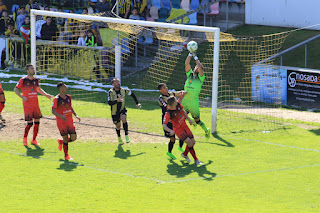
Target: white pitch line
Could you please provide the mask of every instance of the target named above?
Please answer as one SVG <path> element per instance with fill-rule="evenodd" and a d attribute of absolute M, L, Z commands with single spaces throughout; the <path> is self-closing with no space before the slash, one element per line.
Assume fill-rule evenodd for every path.
<path fill-rule="evenodd" d="M 309 165 L 293 167 L 289 167 L 277 169 L 265 170 L 249 172 L 233 174 L 219 175 L 215 176 L 203 177 L 192 178 L 179 180 L 165 181 L 164 181 L 157 179 L 150 178 L 142 176 L 138 176 L 127 173 L 123 173 L 109 170 L 92 167 L 79 164 L 70 162 L 65 162 L 66 164 L 73 165 L 78 167 L 79 166 L 90 169 L 98 171 L 107 172 L 109 173 L 122 175 L 131 177 L 136 178 L 144 179 L 157 182 L 162 184 L 171 183 L 186 182 L 195 180 L 208 179 L 226 177 L 227 177 L 256 174 L 263 173 L 273 172 L 289 170 L 299 169 L 303 168 L 316 167 L 320 166 L 320 164 Z M 0 149 L 0 151 L 25 157 L 33 157 L 24 154 L 6 150 Z M 47 159 L 39 157 L 37 157 L 37 159 L 50 161 L 55 162 L 62 162 L 59 160 Z"/>
<path fill-rule="evenodd" d="M 240 140 L 251 141 L 255 142 L 264 143 L 266 144 L 279 146 L 289 148 L 298 149 L 307 151 L 320 152 L 320 150 L 318 150 L 306 148 L 297 147 L 293 146 L 289 146 L 277 143 L 273 143 L 264 141 L 249 139 L 240 138 L 232 137 L 225 135 L 223 135 L 223 136 L 228 138 Z"/>

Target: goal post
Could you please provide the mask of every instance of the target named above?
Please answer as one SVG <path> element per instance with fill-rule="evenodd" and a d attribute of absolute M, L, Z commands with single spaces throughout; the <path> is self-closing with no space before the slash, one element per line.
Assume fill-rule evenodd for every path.
<path fill-rule="evenodd" d="M 39 10 L 35 10 L 31 9 L 30 15 L 31 19 L 31 31 L 30 35 L 31 43 L 31 62 L 35 67 L 37 63 L 37 54 L 36 31 L 36 16 L 49 16 L 58 18 L 71 19 L 82 20 L 92 22 L 102 22 L 110 24 L 121 25 L 137 26 L 151 28 L 163 29 L 167 30 L 170 29 L 182 31 L 191 31 L 196 32 L 209 33 L 214 36 L 213 49 L 213 56 L 212 61 L 213 65 L 212 70 L 212 91 L 211 104 L 212 108 L 211 113 L 211 133 L 216 133 L 217 121 L 218 95 L 219 64 L 219 57 L 220 35 L 220 29 L 216 27 L 207 27 L 191 25 L 176 24 L 170 23 L 156 22 L 133 20 L 99 16 L 100 15 L 84 15 L 68 13 L 56 12 Z M 121 65 L 122 61 L 121 56 L 121 48 L 124 48 L 120 45 L 115 45 L 114 49 L 115 55 L 114 66 L 115 72 L 115 76 L 121 79 Z M 160 45 L 160 39 L 159 41 L 159 47 Z"/>

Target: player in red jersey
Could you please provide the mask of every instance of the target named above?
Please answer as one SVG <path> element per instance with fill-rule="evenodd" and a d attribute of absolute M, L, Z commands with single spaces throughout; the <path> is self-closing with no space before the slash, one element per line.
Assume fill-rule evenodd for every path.
<path fill-rule="evenodd" d="M 166 113 L 163 122 L 163 129 L 167 131 L 172 135 L 176 134 L 178 138 L 186 143 L 187 145 L 185 151 L 180 155 L 184 158 L 189 162 L 191 161 L 188 156 L 189 151 L 194 158 L 196 166 L 197 165 L 202 165 L 201 161 L 197 158 L 194 148 L 195 142 L 194 136 L 187 125 L 185 121 L 187 118 L 191 126 L 193 122 L 188 116 L 182 105 L 178 102 L 177 101 L 175 97 L 171 97 L 167 99 L 167 104 L 168 104 L 170 108 Z M 168 122 L 171 122 L 173 126 L 173 130 L 171 129 L 167 126 Z"/>
<path fill-rule="evenodd" d="M 14 91 L 23 101 L 23 105 L 25 118 L 25 121 L 27 121 L 27 126 L 26 124 L 23 140 L 23 144 L 27 147 L 27 138 L 29 131 L 32 126 L 34 121 L 33 138 L 30 144 L 36 145 L 40 145 L 36 139 L 39 129 L 40 119 L 42 116 L 39 106 L 38 99 L 38 93 L 39 93 L 45 96 L 49 99 L 53 98 L 53 96 L 47 93 L 40 87 L 38 78 L 34 77 L 35 73 L 34 66 L 30 64 L 26 65 L 27 76 L 20 79 L 15 88 Z M 20 88 L 22 91 L 22 96 L 19 90 Z"/>
<path fill-rule="evenodd" d="M 4 92 L 2 88 L 2 84 L 0 82 L 0 120 L 3 122 L 5 122 L 5 120 L 2 116 L 1 113 L 5 106 L 5 97 Z"/>
<path fill-rule="evenodd" d="M 57 126 L 63 139 L 64 140 L 58 139 L 59 149 L 61 152 L 63 146 L 65 156 L 65 160 L 74 160 L 69 156 L 68 151 L 68 143 L 76 140 L 77 136 L 73 122 L 73 118 L 72 115 L 76 115 L 75 116 L 79 121 L 80 122 L 81 121 L 79 117 L 76 114 L 72 106 L 71 100 L 71 96 L 67 94 L 68 89 L 66 85 L 62 82 L 61 82 L 57 84 L 57 88 L 59 92 L 59 94 L 55 97 L 53 101 L 52 112 L 56 117 L 56 120 Z M 70 135 L 70 137 L 67 136 Z"/>

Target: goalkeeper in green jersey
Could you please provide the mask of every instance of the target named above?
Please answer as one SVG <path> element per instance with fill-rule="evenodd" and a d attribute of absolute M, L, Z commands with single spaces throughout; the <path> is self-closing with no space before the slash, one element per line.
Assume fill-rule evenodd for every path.
<path fill-rule="evenodd" d="M 205 135 L 208 140 L 210 136 L 210 129 L 206 127 L 205 123 L 204 122 L 200 120 L 199 100 L 199 96 L 203 82 L 204 82 L 205 76 L 203 69 L 203 67 L 195 53 L 189 53 L 188 57 L 186 58 L 185 65 L 185 69 L 187 77 L 187 79 L 184 86 L 184 90 L 186 91 L 186 95 L 184 97 L 182 101 L 182 105 L 183 105 L 186 112 L 188 113 L 190 112 L 196 123 L 196 124 L 200 125 L 203 130 L 205 131 Z M 196 67 L 192 70 L 190 63 L 192 56 L 196 62 Z"/>

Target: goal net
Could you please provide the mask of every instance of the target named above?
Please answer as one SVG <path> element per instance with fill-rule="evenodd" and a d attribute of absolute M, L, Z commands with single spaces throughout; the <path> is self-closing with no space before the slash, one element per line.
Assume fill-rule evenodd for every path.
<path fill-rule="evenodd" d="M 65 81 L 69 87 L 69 91 L 74 98 L 94 106 L 94 102 L 99 99 L 106 99 L 106 92 L 111 86 L 110 80 L 115 76 L 121 79 L 122 84 L 136 91 L 157 92 L 157 84 L 166 83 L 170 90 L 183 90 L 186 78 L 184 63 L 188 53 L 186 46 L 188 41 L 195 40 L 199 46 L 197 54 L 204 67 L 205 78 L 200 95 L 201 112 L 207 116 L 200 118 L 211 122 L 211 131 L 225 134 L 235 132 L 268 131 L 279 128 L 283 128 L 284 124 L 280 120 L 276 110 L 281 107 L 281 93 L 278 70 L 273 69 L 274 60 L 267 58 L 278 53 L 282 46 L 288 33 L 281 33 L 273 35 L 257 37 L 244 37 L 221 33 L 218 28 L 213 28 L 187 25 L 140 21 L 114 18 L 107 14 L 83 15 L 32 10 L 31 15 L 31 63 L 36 64 L 37 75 L 41 76 L 41 82 L 46 85 L 52 85 L 58 81 Z M 61 21 L 58 31 L 49 41 L 36 40 L 36 29 L 37 16 L 53 16 L 56 22 Z M 146 98 L 157 101 L 157 93 L 152 93 Z M 196 66 L 193 58 L 190 66 Z"/>

